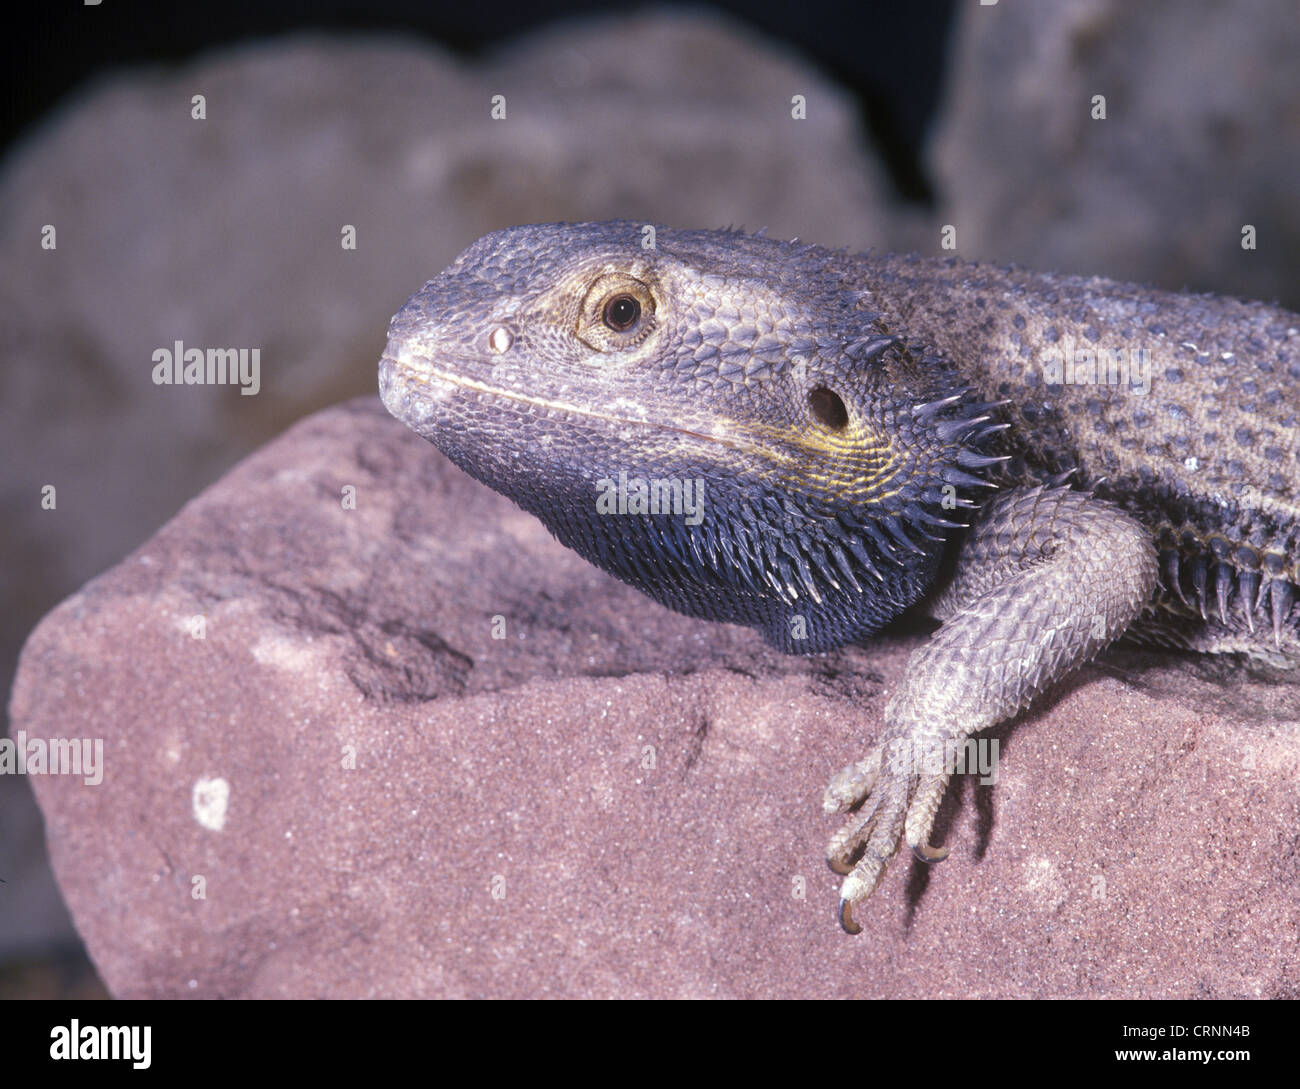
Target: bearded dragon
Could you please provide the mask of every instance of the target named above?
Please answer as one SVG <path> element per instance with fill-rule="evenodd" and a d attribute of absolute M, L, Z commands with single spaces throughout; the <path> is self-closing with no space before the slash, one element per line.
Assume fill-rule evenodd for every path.
<path fill-rule="evenodd" d="M 1260 303 L 935 258 L 856 254 L 734 231 L 681 230 L 625 221 L 519 226 L 486 235 L 416 293 L 392 319 L 378 374 L 386 408 L 470 474 L 538 517 L 563 544 L 667 606 L 696 618 L 751 626 L 783 652 L 812 655 L 867 638 L 909 609 L 941 620 L 885 708 L 885 731 L 867 755 L 830 779 L 824 808 L 850 816 L 830 841 L 828 860 L 843 875 L 838 917 L 854 933 L 853 907 L 871 895 L 902 840 L 927 862 L 945 857 L 928 839 L 952 767 L 927 757 L 1016 714 L 1047 688 L 1121 636 L 1208 653 L 1235 653 L 1290 668 L 1300 662 L 1300 316 Z M 613 481 L 640 483 L 611 509 Z"/>

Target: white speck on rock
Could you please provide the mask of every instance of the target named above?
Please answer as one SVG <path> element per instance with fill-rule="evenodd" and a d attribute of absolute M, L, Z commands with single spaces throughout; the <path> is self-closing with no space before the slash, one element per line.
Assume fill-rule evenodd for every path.
<path fill-rule="evenodd" d="M 226 820 L 230 789 L 229 783 L 224 778 L 201 778 L 195 781 L 192 792 L 192 811 L 196 820 L 202 827 L 215 831 L 222 830 Z"/>
<path fill-rule="evenodd" d="M 278 636 L 266 636 L 258 639 L 251 649 L 252 657 L 260 664 L 267 665 L 295 674 L 307 673 L 321 668 L 323 649 L 301 640 Z"/>

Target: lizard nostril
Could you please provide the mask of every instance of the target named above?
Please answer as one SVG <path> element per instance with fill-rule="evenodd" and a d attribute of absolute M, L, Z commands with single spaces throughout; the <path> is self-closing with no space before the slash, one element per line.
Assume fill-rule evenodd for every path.
<path fill-rule="evenodd" d="M 848 424 L 848 414 L 843 400 L 834 392 L 822 386 L 811 391 L 808 396 L 809 407 L 816 420 L 834 431 L 841 431 Z"/>

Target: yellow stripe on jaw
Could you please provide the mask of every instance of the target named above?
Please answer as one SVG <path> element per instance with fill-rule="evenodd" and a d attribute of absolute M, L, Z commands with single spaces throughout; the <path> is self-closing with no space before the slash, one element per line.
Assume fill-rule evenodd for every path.
<path fill-rule="evenodd" d="M 799 431 L 749 424 L 750 430 L 760 432 L 775 445 L 763 447 L 761 456 L 780 464 L 797 466 L 798 474 L 786 477 L 768 474 L 805 488 L 813 484 L 838 498 L 852 498 L 889 483 L 902 468 L 902 460 L 886 437 L 875 431 L 853 424 L 838 432 L 822 427 L 811 427 Z M 897 494 L 898 489 L 872 495 L 873 502 Z M 776 442 L 795 447 L 795 452 L 785 452 L 775 448 Z"/>

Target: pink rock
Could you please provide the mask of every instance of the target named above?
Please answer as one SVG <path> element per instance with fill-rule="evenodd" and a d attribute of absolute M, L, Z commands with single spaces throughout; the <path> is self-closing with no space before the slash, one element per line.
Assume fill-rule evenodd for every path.
<path fill-rule="evenodd" d="M 188 505 L 140 550 L 54 609 L 26 643 L 12 699 L 12 730 L 33 738 L 101 738 L 104 780 L 33 775 L 60 884 L 91 954 L 115 996 L 738 997 L 1281 996 L 1298 992 L 1300 690 L 1231 667 L 1116 648 L 1041 706 L 995 732 L 1002 754 L 995 786 L 954 781 L 933 840 L 953 847 L 950 860 L 932 869 L 901 856 L 858 916 L 865 933 L 852 939 L 834 924 L 838 882 L 821 855 L 835 822 L 821 813 L 820 794 L 831 773 L 866 751 L 920 628 L 819 659 L 780 656 L 749 630 L 672 614 L 563 550 L 534 519 L 483 489 L 367 398 L 312 416 L 255 454 Z"/>

